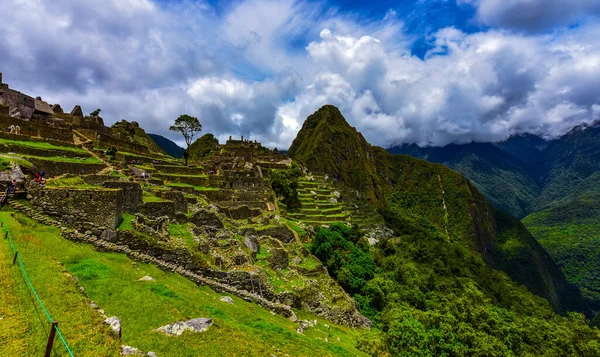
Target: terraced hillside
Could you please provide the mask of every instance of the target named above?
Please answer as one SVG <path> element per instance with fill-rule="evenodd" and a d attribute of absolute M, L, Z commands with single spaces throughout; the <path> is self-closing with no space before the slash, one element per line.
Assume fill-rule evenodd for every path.
<path fill-rule="evenodd" d="M 347 221 L 349 217 L 349 215 L 343 202 L 338 202 L 339 196 L 334 194 L 335 188 L 320 177 L 315 177 L 313 181 L 306 178 L 299 179 L 298 186 L 298 196 L 301 206 L 300 208 L 292 209 L 287 212 L 287 216 L 292 219 L 297 220 L 305 224 L 312 225 L 329 225 L 333 223 Z"/>
<path fill-rule="evenodd" d="M 359 195 L 354 191 L 341 185 L 335 186 L 331 180 L 325 180 L 323 176 L 309 176 L 298 179 L 298 196 L 300 204 L 299 208 L 288 209 L 284 204 L 280 203 L 279 205 L 286 217 L 299 222 L 303 224 L 317 226 L 328 226 L 337 222 L 346 222 L 357 225 L 362 229 L 367 229 L 378 226 L 384 225 L 383 219 L 372 206 L 371 207 L 366 199 L 361 199 Z"/>

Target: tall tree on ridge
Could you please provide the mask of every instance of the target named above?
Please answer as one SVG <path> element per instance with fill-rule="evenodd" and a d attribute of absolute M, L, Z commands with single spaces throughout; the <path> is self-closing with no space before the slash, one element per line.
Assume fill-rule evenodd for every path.
<path fill-rule="evenodd" d="M 174 125 L 170 126 L 169 130 L 181 133 L 183 136 L 187 145 L 185 153 L 184 152 L 185 163 L 186 167 L 188 164 L 189 152 L 190 146 L 192 142 L 194 137 L 202 131 L 202 126 L 198 119 L 198 118 L 190 116 L 186 114 L 182 114 L 175 120 Z"/>

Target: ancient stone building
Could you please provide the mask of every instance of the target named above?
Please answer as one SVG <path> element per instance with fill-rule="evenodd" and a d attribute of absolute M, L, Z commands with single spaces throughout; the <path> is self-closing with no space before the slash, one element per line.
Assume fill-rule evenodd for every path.
<path fill-rule="evenodd" d="M 9 88 L 8 84 L 2 82 L 2 76 L 0 72 L 0 105 L 8 106 L 10 115 L 13 116 L 25 119 L 31 119 L 35 111 L 35 99 L 22 93 Z"/>

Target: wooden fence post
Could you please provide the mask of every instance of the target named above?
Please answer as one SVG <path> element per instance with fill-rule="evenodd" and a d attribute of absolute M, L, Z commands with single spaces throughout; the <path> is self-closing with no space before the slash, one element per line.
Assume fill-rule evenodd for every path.
<path fill-rule="evenodd" d="M 56 332 L 56 329 L 58 324 L 57 320 L 52 323 L 51 330 L 49 336 L 45 353 L 45 357 L 50 357 L 53 346 L 54 341 Z"/>
<path fill-rule="evenodd" d="M 13 265 L 16 263 L 18 255 L 18 251 L 16 252 L 15 253 L 13 260 Z"/>

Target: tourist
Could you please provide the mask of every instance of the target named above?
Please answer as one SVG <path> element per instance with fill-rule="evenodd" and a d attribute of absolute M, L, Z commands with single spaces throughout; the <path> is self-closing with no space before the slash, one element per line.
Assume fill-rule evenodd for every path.
<path fill-rule="evenodd" d="M 40 172 L 40 179 L 43 180 L 45 176 L 45 172 L 46 171 L 42 170 Z"/>
<path fill-rule="evenodd" d="M 35 176 L 35 182 L 39 184 L 40 184 L 40 177 L 39 173 L 36 173 Z"/>
<path fill-rule="evenodd" d="M 16 180 L 12 180 L 9 184 L 7 189 L 6 191 L 6 195 L 13 194 L 15 193 L 16 189 Z"/>

